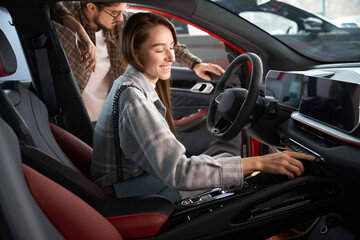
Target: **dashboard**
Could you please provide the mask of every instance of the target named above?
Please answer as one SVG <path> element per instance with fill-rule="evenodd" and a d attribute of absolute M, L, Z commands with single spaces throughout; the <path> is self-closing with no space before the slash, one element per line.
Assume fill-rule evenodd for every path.
<path fill-rule="evenodd" d="M 359 181 L 360 177 L 360 129 L 359 125 L 360 119 L 360 67 L 352 67 L 348 68 L 328 68 L 303 71 L 280 71 L 270 70 L 265 79 L 265 97 L 271 101 L 278 103 L 280 109 L 289 112 L 291 117 L 287 120 L 280 124 L 278 128 L 281 144 L 290 149 L 311 154 L 315 156 L 318 162 L 336 174 Z"/>

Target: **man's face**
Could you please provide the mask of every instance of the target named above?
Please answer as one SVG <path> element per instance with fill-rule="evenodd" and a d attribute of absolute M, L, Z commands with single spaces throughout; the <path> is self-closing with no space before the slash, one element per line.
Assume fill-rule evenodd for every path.
<path fill-rule="evenodd" d="M 99 31 L 101 29 L 108 30 L 112 30 L 118 21 L 119 22 L 123 21 L 123 12 L 126 8 L 127 7 L 127 3 L 117 3 L 119 4 L 115 4 L 110 7 L 105 7 L 101 9 L 97 7 L 97 11 L 93 18 L 93 22 L 97 25 Z"/>

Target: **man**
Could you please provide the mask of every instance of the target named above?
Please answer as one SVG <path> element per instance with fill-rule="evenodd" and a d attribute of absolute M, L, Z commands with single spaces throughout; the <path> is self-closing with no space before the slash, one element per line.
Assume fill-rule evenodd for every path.
<path fill-rule="evenodd" d="M 87 2 L 83 3 L 75 2 L 63 2 L 56 3 L 52 10 L 52 16 L 60 39 L 64 48 L 79 88 L 81 92 L 87 109 L 92 122 L 96 122 L 102 106 L 113 83 L 125 70 L 128 64 L 124 61 L 121 49 L 121 37 L 124 25 L 127 20 L 132 14 L 126 11 L 127 7 L 127 3 L 119 2 Z M 205 73 L 208 71 L 220 75 L 225 71 L 220 66 L 213 64 L 202 63 L 200 59 L 190 53 L 185 45 L 180 44 L 175 48 L 176 61 L 185 66 L 193 69 L 198 76 L 209 81 L 210 77 Z"/>

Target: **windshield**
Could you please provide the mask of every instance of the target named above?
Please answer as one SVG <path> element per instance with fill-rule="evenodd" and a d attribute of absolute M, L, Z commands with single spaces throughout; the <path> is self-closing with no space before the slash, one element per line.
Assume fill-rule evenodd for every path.
<path fill-rule="evenodd" d="M 360 61 L 360 1 L 348 0 L 339 1 L 337 0 L 291 0 L 277 1 L 273 0 L 263 4 L 257 5 L 254 0 L 211 0 L 214 2 L 254 24 L 290 47 L 302 54 L 313 59 L 326 62 L 345 62 Z"/>

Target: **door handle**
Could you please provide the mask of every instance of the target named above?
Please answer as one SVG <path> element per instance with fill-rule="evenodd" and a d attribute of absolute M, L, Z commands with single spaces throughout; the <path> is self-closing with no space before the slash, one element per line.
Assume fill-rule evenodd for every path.
<path fill-rule="evenodd" d="M 214 88 L 213 84 L 209 82 L 199 82 L 201 83 L 196 83 L 190 90 L 191 92 L 198 93 L 204 93 L 208 94 L 211 93 L 211 92 Z"/>

